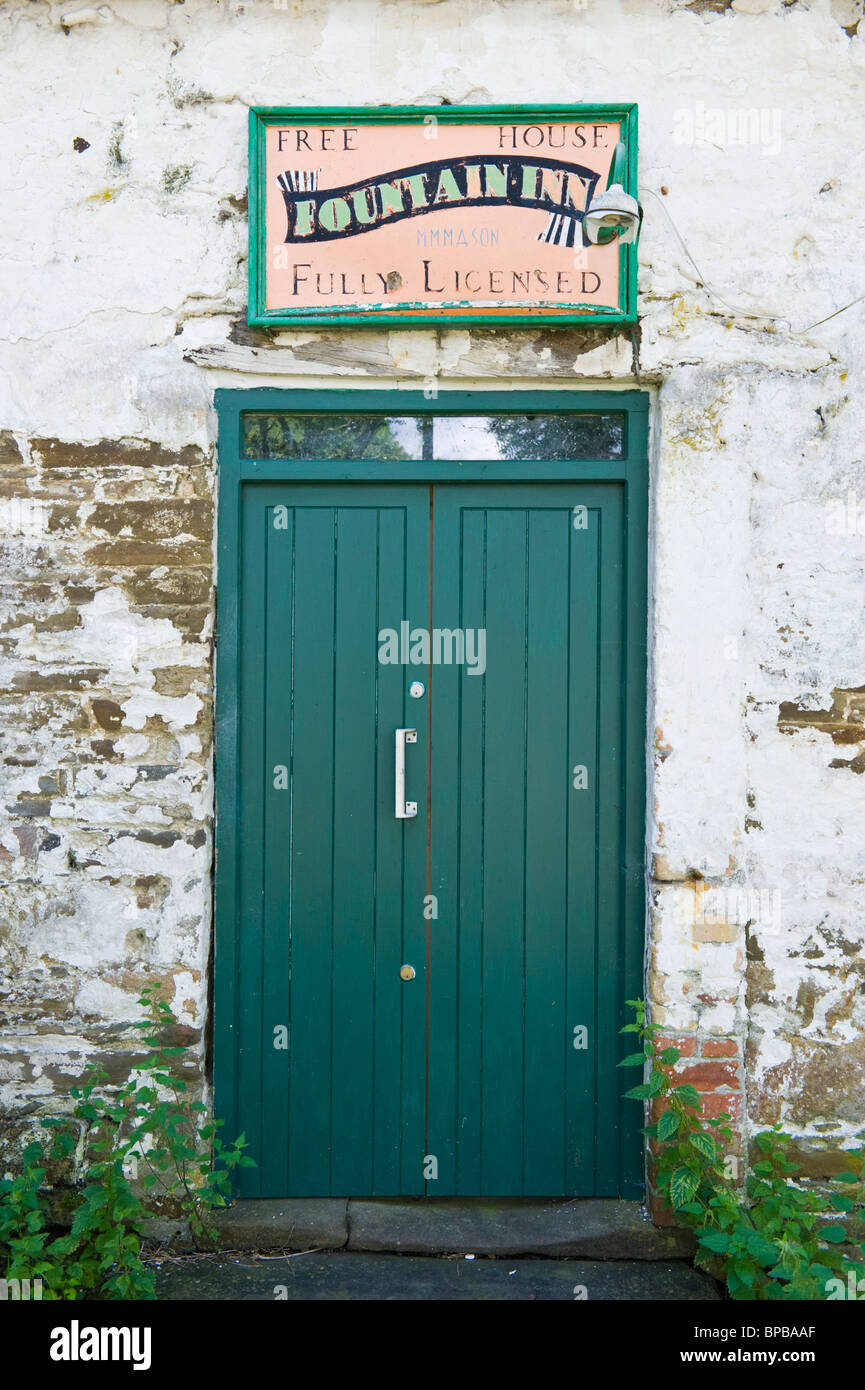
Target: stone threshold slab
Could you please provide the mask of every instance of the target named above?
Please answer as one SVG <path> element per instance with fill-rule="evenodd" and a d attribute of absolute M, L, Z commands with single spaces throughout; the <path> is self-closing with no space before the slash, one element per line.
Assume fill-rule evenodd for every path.
<path fill-rule="evenodd" d="M 353 1198 L 243 1199 L 214 1217 L 223 1248 L 237 1250 L 285 1249 L 290 1250 L 325 1249 L 427 1255 L 466 1253 L 503 1256 L 524 1255 L 601 1260 L 659 1261 L 691 1258 L 695 1246 L 692 1234 L 684 1229 L 655 1227 L 639 1203 L 615 1199 Z M 180 1247 L 185 1243 L 180 1228 L 159 1233 L 154 1226 L 152 1236 Z"/>

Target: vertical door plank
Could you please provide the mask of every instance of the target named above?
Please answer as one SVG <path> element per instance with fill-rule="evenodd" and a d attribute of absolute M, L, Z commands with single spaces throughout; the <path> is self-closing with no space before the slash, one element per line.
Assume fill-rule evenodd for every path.
<path fill-rule="evenodd" d="M 292 881 L 290 1086 L 289 1131 L 292 1195 L 320 1195 L 330 1192 L 332 1039 L 334 752 L 335 511 L 332 505 L 303 505 L 297 507 L 295 550 L 295 646 L 292 739 L 293 833 L 290 867 Z"/>
<path fill-rule="evenodd" d="M 569 552 L 573 533 L 569 508 L 528 511 L 529 541 L 528 561 L 526 822 L 524 1099 L 525 1109 L 524 1193 L 531 1196 L 573 1191 L 573 1168 L 568 1173 L 565 1161 L 565 1116 L 563 1102 L 566 1087 L 567 1033 L 565 956 L 567 895 L 568 715 Z"/>
<path fill-rule="evenodd" d="M 264 809 L 266 793 L 263 762 L 264 688 L 259 673 L 266 645 L 266 569 L 268 516 L 259 498 L 246 494 L 243 500 L 241 531 L 243 578 L 242 603 L 243 640 L 240 651 L 239 704 L 243 712 L 239 744 L 240 770 L 238 796 L 241 831 L 238 905 L 242 925 L 237 956 L 237 1085 L 241 1103 L 242 1126 L 250 1149 L 259 1164 L 268 1140 L 262 1094 L 262 989 L 264 910 L 262 873 L 263 869 Z M 256 1196 L 262 1185 L 260 1168 L 242 1170 L 241 1195 Z"/>
<path fill-rule="evenodd" d="M 457 1020 L 456 1094 L 450 1108 L 456 1127 L 456 1191 L 469 1196 L 484 1192 L 482 1167 L 484 1062 L 482 1042 L 485 891 L 485 830 L 482 791 L 485 773 L 484 725 L 487 675 L 469 677 L 457 668 L 439 678 L 442 694 L 434 705 L 434 748 L 439 738 L 440 719 L 447 718 L 446 763 L 439 771 L 434 787 L 437 834 L 434 845 L 442 883 L 448 885 L 439 932 L 453 931 L 456 978 L 450 985 Z M 448 584 L 450 574 L 459 586 L 459 620 L 460 626 L 487 629 L 487 581 L 486 515 L 477 498 L 473 507 L 468 493 L 442 488 L 437 489 L 437 532 L 444 538 L 435 572 L 436 584 Z M 438 968 L 437 990 L 445 990 L 446 980 Z M 448 825 L 452 828 L 446 842 L 442 833 Z M 430 1041 L 438 1047 L 438 1033 Z"/>
<path fill-rule="evenodd" d="M 485 685 L 483 782 L 461 813 L 478 814 L 471 801 L 483 795 L 483 988 L 481 1034 L 483 1088 L 482 1189 L 491 1195 L 520 1193 L 523 1183 L 523 1100 L 525 852 L 527 515 L 516 502 L 489 506 L 486 513 L 486 558 L 487 592 L 486 631 L 487 664 L 485 676 L 473 678 Z M 465 555 L 466 567 L 474 558 Z"/>
<path fill-rule="evenodd" d="M 596 490 L 575 488 L 574 505 L 587 507 L 587 527 L 570 529 L 570 617 L 568 639 L 568 880 L 566 985 L 567 989 L 566 1152 L 567 1190 L 583 1195 L 595 1192 L 595 1146 L 597 1130 L 607 1120 L 599 1107 L 596 1087 L 598 1054 L 596 1005 L 598 957 L 597 810 L 599 794 L 598 749 L 599 665 L 601 586 L 604 581 L 600 566 L 599 538 L 602 510 Z M 586 1048 L 576 1048 L 574 1028 L 586 1029 Z M 586 788 L 575 786 L 582 775 L 574 769 L 585 769 Z M 607 692 L 616 703 L 620 699 L 619 691 Z"/>
<path fill-rule="evenodd" d="M 424 665 L 402 664 L 396 669 L 401 688 L 401 727 L 416 727 L 417 743 L 406 747 L 406 798 L 417 802 L 417 817 L 396 822 L 394 816 L 394 726 L 383 729 L 383 745 L 388 769 L 381 803 L 383 822 L 392 834 L 394 827 L 402 850 L 402 962 L 414 966 L 415 978 L 399 982 L 402 1010 L 401 1053 L 402 1057 L 401 1110 L 401 1193 L 420 1194 L 424 1191 L 426 1092 L 426 921 L 423 916 L 423 900 L 427 890 L 427 844 L 429 805 L 428 757 L 429 670 Z M 430 528 L 429 524 L 430 490 L 426 485 L 398 491 L 405 503 L 406 525 L 405 616 L 411 627 L 427 627 L 429 608 Z M 408 686 L 417 678 L 427 687 L 427 696 L 417 701 L 408 696 Z"/>
<path fill-rule="evenodd" d="M 480 931 L 469 931 L 463 939 L 459 863 L 460 721 L 466 682 L 464 668 L 456 664 L 435 664 L 430 683 L 433 718 L 431 807 L 431 891 L 437 915 L 429 920 L 430 956 L 429 1086 L 428 1149 L 437 1162 L 437 1177 L 426 1184 L 427 1195 L 461 1192 L 465 1174 L 464 1161 L 471 1150 L 469 1190 L 476 1190 L 479 1179 L 479 1132 L 475 1104 L 471 1105 L 471 1122 L 459 1103 L 462 1096 L 462 1067 L 467 1061 L 471 1072 L 464 1083 L 471 1093 L 479 1093 L 480 1079 L 476 1005 L 470 1001 L 480 988 Z M 467 623 L 461 573 L 460 510 L 448 503 L 448 489 L 436 488 L 433 551 L 433 628 L 458 629 Z M 483 623 L 482 549 L 476 550 L 482 560 L 474 574 L 477 583 L 467 601 L 479 626 Z M 468 1004 L 472 1032 L 466 1049 L 458 1009 L 459 985 L 464 989 L 463 1002 Z M 459 962 L 464 939 L 477 952 L 474 961 Z M 481 913 L 470 904 L 466 910 L 479 923 Z M 480 761 L 470 772 L 480 786 Z M 466 683 L 481 690 L 483 679 L 473 678 Z M 483 518 L 479 512 L 470 515 L 481 522 L 481 548 Z M 473 692 L 465 691 L 470 707 Z"/>
<path fill-rule="evenodd" d="M 628 1087 L 615 1084 L 623 1072 L 614 1070 L 623 1050 L 618 1030 L 625 984 L 624 876 L 625 872 L 624 803 L 625 673 L 624 514 L 622 485 L 612 485 L 606 490 L 601 520 L 599 568 L 602 576 L 600 595 L 600 694 L 598 712 L 598 852 L 599 918 L 596 1047 L 599 1083 L 605 1122 L 598 1125 L 596 1150 L 597 1164 L 595 1191 L 602 1196 L 616 1196 L 620 1190 L 621 1135 L 616 1120 L 620 1092 Z"/>
<path fill-rule="evenodd" d="M 377 516 L 373 508 L 345 505 L 336 510 L 336 611 L 334 628 L 333 901 L 333 943 L 332 1162 L 331 1191 L 340 1195 L 372 1191 L 373 1130 L 374 934 L 376 807 L 375 705 L 377 650 L 375 619 Z"/>
<path fill-rule="evenodd" d="M 266 634 L 259 660 L 264 694 L 264 749 L 265 823 L 263 829 L 264 892 L 263 945 L 262 1079 L 268 1141 L 257 1156 L 263 1191 L 290 1191 L 288 1116 L 291 1055 L 290 1047 L 279 1046 L 286 1038 L 275 1031 L 290 1026 L 290 977 L 291 885 L 288 860 L 292 838 L 292 720 L 295 514 L 294 508 L 279 516 L 286 526 L 274 527 L 274 507 L 267 507 Z M 275 775 L 275 768 L 286 768 L 287 787 L 282 788 L 283 774 Z"/>
<path fill-rule="evenodd" d="M 402 1129 L 401 1121 L 403 984 L 398 974 L 403 961 L 403 896 L 402 831 L 394 816 L 394 730 L 403 725 L 404 667 L 379 663 L 377 643 L 375 665 L 376 694 L 373 707 L 367 713 L 377 730 L 375 801 L 378 831 L 376 838 L 375 965 L 374 990 L 374 1063 L 373 1086 L 374 1110 L 372 1195 L 391 1195 L 401 1190 Z M 378 510 L 377 573 L 375 597 L 376 633 L 388 628 L 398 630 L 406 607 L 406 510 L 397 506 Z"/>

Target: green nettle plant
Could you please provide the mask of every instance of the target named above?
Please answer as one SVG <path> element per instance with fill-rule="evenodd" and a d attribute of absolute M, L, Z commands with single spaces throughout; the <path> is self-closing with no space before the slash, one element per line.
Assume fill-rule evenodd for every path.
<path fill-rule="evenodd" d="M 155 1276 L 142 1257 L 142 1236 L 148 1212 L 133 1185 L 137 1173 L 149 1201 L 185 1219 L 196 1242 L 218 1243 L 218 1236 L 208 1221 L 211 1211 L 227 1204 L 233 1168 L 255 1164 L 243 1151 L 247 1144 L 243 1135 L 227 1146 L 217 1137 L 222 1121 L 206 1119 L 206 1106 L 188 1098 L 186 1082 L 174 1074 L 171 1066 L 187 1049 L 162 1043 L 159 1034 L 177 1024 L 173 1014 L 154 988 L 147 987 L 139 1000 L 146 1017 L 134 1026 L 146 1033 L 147 1056 L 130 1079 L 109 1098 L 100 1093 L 109 1077 L 102 1068 L 88 1067 L 85 1084 L 72 1090 L 75 1117 L 85 1122 L 84 1178 L 75 1194 L 71 1230 L 62 1236 L 52 1233 L 45 1180 L 49 1162 L 69 1160 L 77 1145 L 65 1118 L 49 1117 L 41 1122 L 53 1133 L 50 1145 L 36 1141 L 25 1149 L 21 1174 L 0 1181 L 0 1277 L 9 1280 L 42 1280 L 42 1298 L 154 1299 Z"/>
<path fill-rule="evenodd" d="M 754 1143 L 761 1156 L 752 1166 L 743 1191 L 735 1182 L 736 1161 L 725 1157 L 725 1147 L 733 1137 L 728 1113 L 716 1118 L 703 1117 L 700 1095 L 693 1085 L 677 1083 L 673 1068 L 681 1054 L 674 1046 L 657 1051 L 653 1036 L 663 1028 L 648 1022 L 645 1001 L 627 1001 L 636 1018 L 620 1031 L 638 1035 L 640 1050 L 624 1058 L 618 1065 L 648 1067 L 648 1080 L 625 1093 L 627 1097 L 654 1104 L 658 1115 L 643 1131 L 654 1141 L 655 1182 L 662 1199 L 684 1225 L 694 1227 L 698 1244 L 696 1262 L 725 1280 L 730 1297 L 739 1300 L 818 1300 L 865 1296 L 865 1240 L 858 1244 L 837 1217 L 846 1215 L 853 1229 L 865 1221 L 865 1150 L 849 1150 L 851 1169 L 833 1178 L 830 1192 L 802 1189 L 794 1178 L 802 1169 L 787 1157 L 791 1137 L 776 1126 L 755 1136 Z"/>

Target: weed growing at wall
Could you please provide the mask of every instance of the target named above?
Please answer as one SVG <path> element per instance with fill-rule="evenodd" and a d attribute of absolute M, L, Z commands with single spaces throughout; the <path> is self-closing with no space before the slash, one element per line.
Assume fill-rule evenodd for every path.
<path fill-rule="evenodd" d="M 619 1065 L 649 1067 L 648 1080 L 625 1093 L 631 1099 L 664 1103 L 658 1118 L 643 1128 L 653 1143 L 657 1190 L 682 1223 L 695 1228 L 698 1244 L 697 1262 L 725 1281 L 731 1298 L 739 1300 L 821 1300 L 865 1296 L 865 1242 L 856 1245 L 839 1217 L 845 1216 L 854 1228 L 865 1220 L 863 1192 L 865 1150 L 849 1151 L 851 1170 L 835 1177 L 829 1195 L 796 1186 L 795 1175 L 802 1170 L 787 1157 L 790 1137 L 778 1127 L 756 1134 L 754 1142 L 760 1154 L 746 1180 L 744 1193 L 729 1179 L 722 1141 L 731 1141 L 730 1116 L 704 1118 L 699 1093 L 690 1084 L 678 1084 L 671 1069 L 682 1055 L 676 1047 L 657 1051 L 652 1038 L 661 1026 L 647 1023 L 645 1001 L 628 1001 L 637 1018 L 620 1031 L 638 1034 L 640 1050 L 625 1057 Z"/>
<path fill-rule="evenodd" d="M 244 1136 L 225 1146 L 217 1134 L 222 1121 L 207 1120 L 204 1104 L 188 1099 L 186 1083 L 171 1068 L 185 1047 L 164 1045 L 158 1036 L 177 1021 L 154 989 L 146 988 L 139 1001 L 146 1017 L 134 1026 L 144 1031 L 148 1054 L 134 1076 L 108 1099 L 102 1091 L 108 1075 L 99 1068 L 89 1068 L 85 1084 L 71 1092 L 77 1103 L 73 1114 L 86 1124 L 84 1177 L 76 1191 L 70 1232 L 59 1236 L 51 1230 L 45 1181 L 49 1161 L 68 1160 L 76 1146 L 66 1118 L 50 1117 L 42 1122 L 54 1133 L 50 1145 L 34 1142 L 25 1150 L 22 1173 L 0 1181 L 0 1270 L 5 1281 L 40 1281 L 41 1297 L 57 1299 L 154 1299 L 154 1273 L 142 1259 L 141 1242 L 147 1211 L 129 1176 L 140 1172 L 145 1196 L 171 1203 L 186 1221 L 196 1241 L 219 1242 L 207 1218 L 214 1209 L 227 1204 L 232 1169 L 255 1164 L 244 1152 Z"/>

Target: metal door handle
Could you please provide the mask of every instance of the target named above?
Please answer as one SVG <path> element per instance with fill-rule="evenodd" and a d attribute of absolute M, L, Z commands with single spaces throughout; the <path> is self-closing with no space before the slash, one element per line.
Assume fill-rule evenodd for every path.
<path fill-rule="evenodd" d="M 395 731 L 395 816 L 399 819 L 411 818 L 417 816 L 417 802 L 405 800 L 405 743 L 417 743 L 417 730 L 413 728 L 400 728 Z"/>

